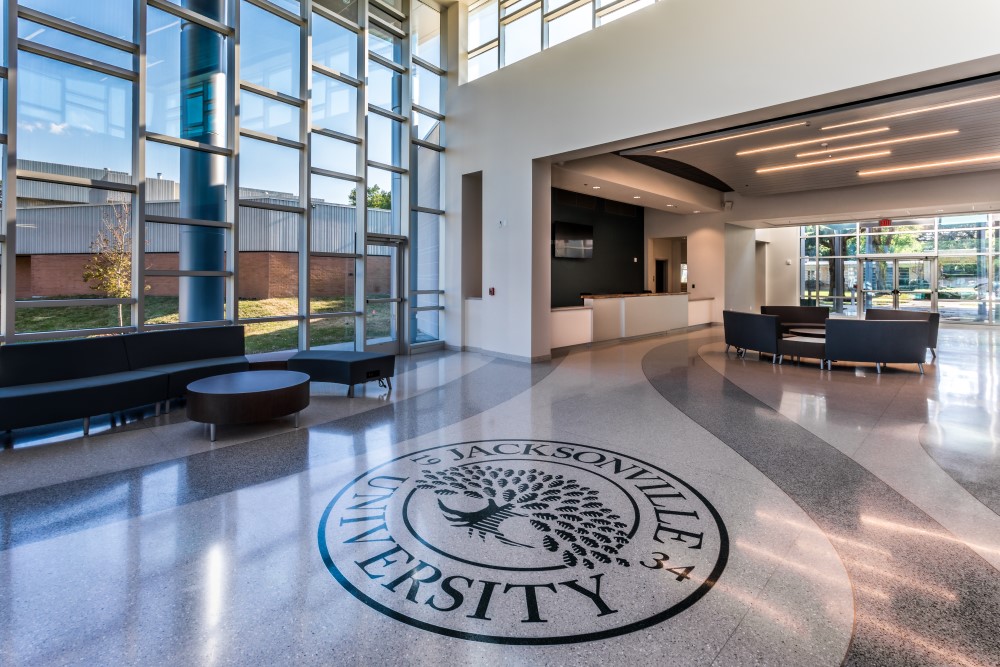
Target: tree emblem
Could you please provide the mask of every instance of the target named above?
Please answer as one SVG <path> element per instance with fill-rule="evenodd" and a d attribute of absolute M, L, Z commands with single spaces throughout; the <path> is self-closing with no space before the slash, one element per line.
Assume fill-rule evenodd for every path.
<path fill-rule="evenodd" d="M 426 470 L 416 484 L 418 489 L 429 490 L 439 496 L 462 495 L 487 501 L 481 509 L 469 512 L 452 509 L 439 498 L 438 505 L 451 527 L 467 529 L 470 538 L 477 535 L 483 542 L 490 536 L 506 546 L 529 548 L 539 546 L 551 552 L 561 551 L 562 562 L 569 568 L 580 564 L 589 569 L 595 569 L 595 561 L 607 564 L 613 561 L 627 568 L 631 564 L 617 554 L 629 541 L 626 523 L 600 500 L 598 491 L 560 475 L 549 474 L 536 469 L 522 470 L 477 464 L 463 467 L 456 466 L 437 472 Z M 501 529 L 502 523 L 514 517 L 526 517 L 542 539 L 538 545 L 523 544 L 507 538 Z"/>

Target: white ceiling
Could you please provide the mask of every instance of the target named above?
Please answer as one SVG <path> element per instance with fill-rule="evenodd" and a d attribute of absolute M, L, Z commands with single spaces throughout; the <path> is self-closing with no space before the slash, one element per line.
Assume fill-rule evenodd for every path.
<path fill-rule="evenodd" d="M 624 151 L 623 155 L 652 155 L 684 162 L 721 180 L 742 196 L 755 197 L 970 172 L 1000 169 L 1000 80 L 985 81 L 807 115 Z M 981 157 L 995 156 L 987 162 L 960 164 L 869 176 L 858 175 L 861 170 L 881 169 Z M 811 162 L 822 163 L 759 174 L 760 169 Z M 736 153 L 779 146 L 783 147 L 742 155 Z M 880 151 L 888 154 L 854 159 L 854 157 Z M 827 164 L 822 161 L 841 158 L 853 158 Z M 869 146 L 864 145 L 890 141 L 894 143 Z M 915 140 L 910 138 L 949 133 Z M 850 138 L 842 135 L 864 133 Z"/>

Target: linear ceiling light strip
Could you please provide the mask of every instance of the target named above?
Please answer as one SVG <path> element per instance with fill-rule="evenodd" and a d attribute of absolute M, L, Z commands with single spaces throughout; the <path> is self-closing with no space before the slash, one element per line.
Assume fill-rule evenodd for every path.
<path fill-rule="evenodd" d="M 879 151 L 816 161 L 795 163 L 757 169 L 756 173 L 761 174 L 823 165 L 832 164 L 854 160 L 888 156 L 891 155 L 891 151 L 890 150 Z"/>
<path fill-rule="evenodd" d="M 977 164 L 992 162 L 1000 162 L 1000 154 L 987 155 L 968 158 L 932 162 L 913 165 L 860 171 L 858 173 L 859 176 L 868 176 L 895 173 L 960 165 Z"/>
<path fill-rule="evenodd" d="M 891 128 L 884 126 L 879 128 L 826 137 L 820 137 L 812 139 L 752 149 L 741 151 L 736 153 L 737 156 L 742 156 L 791 148 L 836 140 L 862 136 L 889 131 Z"/>
<path fill-rule="evenodd" d="M 959 130 L 945 131 L 912 136 L 855 145 L 805 152 L 796 154 L 796 158 L 809 157 L 853 150 L 858 150 L 875 147 L 929 139 L 947 136 L 951 136 L 959 133 Z"/>
<path fill-rule="evenodd" d="M 703 141 L 664 148 L 654 151 L 657 153 L 661 153 L 673 151 L 725 141 L 750 136 L 801 126 L 809 125 L 808 121 L 799 122 L 747 132 L 711 139 Z"/>
<path fill-rule="evenodd" d="M 918 114 L 988 101 L 1000 99 L 1000 94 L 987 96 L 954 102 L 940 104 L 883 115 L 867 119 L 831 125 L 822 127 L 821 130 L 829 130 L 861 124 L 908 116 Z"/>

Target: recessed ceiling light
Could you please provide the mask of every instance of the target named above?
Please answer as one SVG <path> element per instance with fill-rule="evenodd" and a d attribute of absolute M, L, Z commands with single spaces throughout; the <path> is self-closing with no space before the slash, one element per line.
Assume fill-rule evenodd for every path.
<path fill-rule="evenodd" d="M 601 186 L 592 186 L 594 190 L 598 189 L 601 189 Z"/>
<path fill-rule="evenodd" d="M 888 119 L 903 117 L 928 112 L 987 101 L 1000 99 L 1000 94 L 947 103 L 939 104 L 906 111 L 883 115 L 867 119 L 821 127 L 821 130 L 828 130 L 851 126 L 871 122 L 876 122 Z"/>
<path fill-rule="evenodd" d="M 885 150 L 873 152 L 815 161 L 795 163 L 757 169 L 756 173 L 761 174 L 802 168 L 807 167 L 818 166 L 860 159 L 864 159 L 891 155 L 891 151 Z"/>
<path fill-rule="evenodd" d="M 752 131 L 703 141 L 665 148 L 654 152 L 661 153 L 710 144 L 728 140 L 740 138 L 795 127 L 809 125 L 809 121 L 800 122 Z"/>
<path fill-rule="evenodd" d="M 889 145 L 953 135 L 959 133 L 959 130 L 945 131 L 912 136 L 874 142 L 821 150 L 805 152 L 796 154 L 797 158 L 807 157 L 868 148 Z"/>
<path fill-rule="evenodd" d="M 637 195 L 632 197 L 634 198 L 632 199 L 640 199 L 641 197 Z"/>
<path fill-rule="evenodd" d="M 1000 154 L 986 155 L 968 158 L 924 163 L 904 166 L 861 171 L 857 172 L 859 176 L 867 176 L 937 168 L 957 165 L 970 164 L 975 164 L 1000 161 Z"/>
<path fill-rule="evenodd" d="M 697 214 L 701 212 L 700 210 L 694 210 L 693 213 Z"/>
<path fill-rule="evenodd" d="M 888 131 L 891 129 L 887 126 L 878 128 L 827 137 L 816 138 L 808 140 L 764 147 L 741 151 L 736 153 L 737 156 L 741 156 L 807 145 L 826 142 L 833 140 L 849 138 Z"/>
<path fill-rule="evenodd" d="M 667 207 L 674 207 L 677 205 L 671 204 L 666 204 Z"/>

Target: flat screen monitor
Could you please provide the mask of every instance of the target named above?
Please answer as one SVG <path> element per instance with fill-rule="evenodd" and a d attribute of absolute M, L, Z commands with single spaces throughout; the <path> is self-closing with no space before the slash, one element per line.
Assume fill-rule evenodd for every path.
<path fill-rule="evenodd" d="M 553 256 L 557 258 L 580 259 L 588 259 L 593 257 L 593 227 L 588 225 L 560 222 L 553 222 Z"/>

